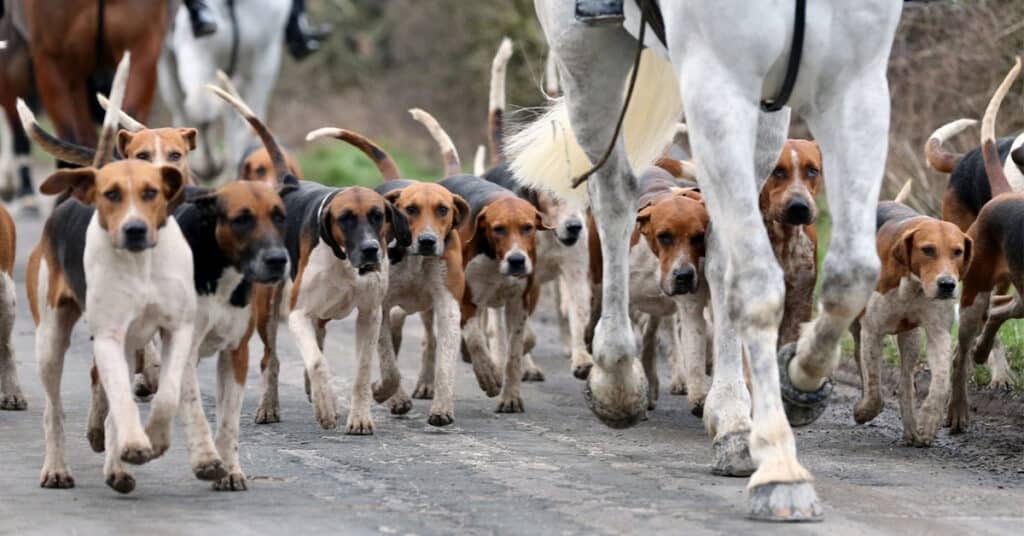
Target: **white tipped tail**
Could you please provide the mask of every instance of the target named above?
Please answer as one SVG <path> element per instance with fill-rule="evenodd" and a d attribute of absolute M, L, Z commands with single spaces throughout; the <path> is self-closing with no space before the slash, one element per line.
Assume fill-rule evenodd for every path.
<path fill-rule="evenodd" d="M 432 115 L 422 109 L 416 108 L 408 110 L 413 118 L 425 126 L 438 145 L 441 151 L 445 166 L 445 172 L 446 176 L 452 176 L 461 173 L 461 164 L 456 147 L 449 136 Z"/>
<path fill-rule="evenodd" d="M 908 179 L 904 184 L 901 189 L 893 200 L 894 202 L 898 203 L 905 204 L 910 195 L 912 188 L 913 179 Z"/>
<path fill-rule="evenodd" d="M 482 144 L 477 147 L 474 157 L 473 164 L 473 175 L 482 176 L 486 170 L 486 147 Z"/>
<path fill-rule="evenodd" d="M 528 184 L 549 190 L 559 196 L 586 205 L 588 196 L 586 187 L 572 188 L 572 179 L 591 168 L 591 162 L 580 146 L 570 126 L 567 105 L 563 99 L 555 102 L 542 117 L 507 139 L 506 148 L 513 172 L 518 179 Z M 623 131 L 628 159 L 633 169 L 639 171 L 655 161 L 672 138 L 682 113 L 678 82 L 672 65 L 649 50 L 645 50 L 642 56 L 635 88 L 623 125 Z M 615 110 L 590 111 L 591 114 L 605 114 L 610 131 L 619 111 Z M 606 150 L 608 140 L 600 140 L 600 151 Z M 624 94 L 628 77 L 623 82 Z M 560 135 L 559 130 L 565 130 L 566 136 Z"/>
<path fill-rule="evenodd" d="M 146 125 L 140 122 L 127 113 L 121 110 L 118 115 L 118 120 L 122 128 L 123 128 L 132 132 L 136 132 L 147 129 Z M 107 97 L 101 93 L 97 93 L 96 97 L 100 105 L 104 110 L 108 110 L 110 106 L 110 103 Z"/>
<path fill-rule="evenodd" d="M 976 125 L 978 121 L 967 118 L 963 118 L 948 123 L 935 130 L 929 137 L 924 149 L 926 160 L 934 170 L 944 173 L 951 173 L 964 155 L 961 153 L 953 153 L 945 149 L 944 145 L 948 140 L 970 127 Z"/>
<path fill-rule="evenodd" d="M 119 116 L 123 103 L 130 70 L 130 52 L 126 51 L 118 65 L 112 82 L 109 105 L 106 111 L 93 162 L 93 167 L 100 168 L 112 160 L 116 134 L 119 123 Z"/>
<path fill-rule="evenodd" d="M 506 104 L 506 80 L 507 64 L 513 52 L 511 39 L 504 37 L 492 61 L 490 87 L 488 122 L 489 142 L 491 154 L 491 165 L 498 165 L 504 161 L 504 119 Z"/>
<path fill-rule="evenodd" d="M 982 152 L 986 170 L 989 180 L 992 197 L 1012 191 L 996 148 L 995 123 L 1001 103 L 1021 71 L 1021 58 L 1018 57 L 1013 66 L 996 90 L 987 106 L 982 122 L 981 133 Z"/>

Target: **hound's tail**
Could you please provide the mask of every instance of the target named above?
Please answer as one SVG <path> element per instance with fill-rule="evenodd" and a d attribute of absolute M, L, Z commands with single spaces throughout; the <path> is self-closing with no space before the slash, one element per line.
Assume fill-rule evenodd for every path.
<path fill-rule="evenodd" d="M 126 51 L 116 69 L 111 89 L 109 106 L 106 111 L 92 166 L 97 169 L 101 168 L 112 160 L 119 123 L 119 115 L 122 107 L 130 69 L 130 52 Z"/>
<path fill-rule="evenodd" d="M 421 109 L 414 108 L 409 110 L 414 119 L 424 125 L 428 130 L 439 146 L 444 160 L 445 168 L 445 175 L 448 177 L 461 174 L 461 164 L 458 153 L 451 139 L 445 131 L 439 124 L 433 116 Z"/>
<path fill-rule="evenodd" d="M 905 204 L 910 195 L 912 188 L 912 179 L 908 179 L 904 184 L 901 189 L 893 200 L 896 203 Z"/>
<path fill-rule="evenodd" d="M 138 132 L 149 128 L 144 124 L 137 120 L 127 113 L 122 110 L 120 110 L 118 114 L 118 120 L 121 127 L 132 132 Z M 96 97 L 100 105 L 104 110 L 108 110 L 110 106 L 110 102 L 106 96 L 100 93 L 97 93 Z"/>
<path fill-rule="evenodd" d="M 995 121 L 1002 101 L 1019 74 L 1021 69 L 1021 58 L 1018 57 L 1013 67 L 996 90 L 989 103 L 982 121 L 981 134 L 982 153 L 986 172 L 988 176 L 992 197 L 1012 191 L 997 150 L 995 139 Z"/>
<path fill-rule="evenodd" d="M 79 166 L 91 166 L 97 153 L 94 149 L 63 140 L 44 130 L 39 124 L 34 114 L 22 98 L 17 99 L 17 109 L 21 123 L 28 136 L 46 152 L 60 160 Z"/>
<path fill-rule="evenodd" d="M 473 165 L 473 175 L 482 176 L 486 170 L 486 147 L 483 145 L 478 145 L 477 149 L 474 156 Z"/>
<path fill-rule="evenodd" d="M 253 129 L 261 140 L 271 159 L 278 185 L 282 185 L 297 180 L 289 172 L 286 158 L 280 146 L 264 122 L 239 98 L 231 92 L 213 84 L 207 84 L 207 88 L 233 107 Z"/>
<path fill-rule="evenodd" d="M 926 160 L 933 169 L 942 173 L 951 173 L 963 157 L 963 153 L 954 153 L 943 148 L 946 141 L 964 130 L 979 123 L 975 119 L 962 118 L 943 125 L 932 133 L 926 143 L 924 150 Z"/>
<path fill-rule="evenodd" d="M 512 54 L 512 44 L 511 39 L 504 37 L 492 61 L 490 87 L 488 127 L 491 158 L 491 165 L 498 165 L 505 160 L 503 143 L 504 129 L 504 116 L 506 104 L 506 78 L 507 64 Z"/>
<path fill-rule="evenodd" d="M 557 195 L 585 204 L 587 200 L 587 188 L 573 188 L 572 179 L 588 170 L 592 163 L 579 145 L 569 124 L 568 109 L 564 99 L 558 101 L 540 118 L 509 138 L 506 144 L 506 153 L 511 161 L 511 169 L 518 179 L 528 184 L 553 191 Z M 623 125 L 623 135 L 630 164 L 634 170 L 643 169 L 655 161 L 672 138 L 682 112 L 678 83 L 672 65 L 649 50 L 645 50 L 642 55 L 635 87 Z M 590 114 L 607 114 L 606 121 L 610 124 L 615 121 L 617 110 L 590 110 Z M 600 140 L 601 148 L 605 147 L 609 140 Z"/>
<path fill-rule="evenodd" d="M 692 162 L 673 158 L 666 156 L 662 156 L 655 161 L 654 165 L 661 168 L 671 174 L 674 178 L 697 182 L 697 168 Z"/>
<path fill-rule="evenodd" d="M 349 130 L 327 127 L 309 132 L 306 137 L 306 142 L 329 137 L 349 143 L 360 150 L 375 163 L 385 181 L 400 179 L 400 174 L 396 163 L 385 151 L 372 141 L 360 134 Z"/>

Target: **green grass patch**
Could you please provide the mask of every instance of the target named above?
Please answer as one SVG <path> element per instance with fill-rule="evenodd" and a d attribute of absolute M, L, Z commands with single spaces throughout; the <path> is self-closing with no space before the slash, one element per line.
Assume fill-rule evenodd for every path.
<path fill-rule="evenodd" d="M 374 187 L 382 183 L 382 179 L 380 173 L 373 162 L 359 150 L 337 143 L 328 143 L 310 147 L 297 155 L 306 178 L 332 186 L 358 186 Z M 395 161 L 403 177 L 420 180 L 437 180 L 442 174 L 440 167 L 423 161 L 418 158 L 389 147 L 384 148 Z"/>

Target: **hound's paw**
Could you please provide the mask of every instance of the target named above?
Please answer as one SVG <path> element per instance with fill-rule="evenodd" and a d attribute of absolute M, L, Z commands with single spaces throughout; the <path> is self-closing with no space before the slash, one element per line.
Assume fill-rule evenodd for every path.
<path fill-rule="evenodd" d="M 163 455 L 169 449 L 171 442 L 171 430 L 169 425 L 158 425 L 148 424 L 146 428 L 146 433 L 150 443 L 152 452 L 151 459 L 157 458 Z"/>
<path fill-rule="evenodd" d="M 522 377 L 522 382 L 541 382 L 545 381 L 545 377 L 543 371 L 537 367 L 533 367 L 528 369 L 524 370 Z"/>
<path fill-rule="evenodd" d="M 699 418 L 703 417 L 704 408 L 705 402 L 705 397 L 697 400 L 690 400 L 689 405 L 691 414 Z"/>
<path fill-rule="evenodd" d="M 155 385 L 150 385 L 145 376 L 146 375 L 140 373 L 135 375 L 133 382 L 133 394 L 137 402 L 149 402 L 157 390 Z"/>
<path fill-rule="evenodd" d="M 950 429 L 950 434 L 958 434 L 965 433 L 969 427 L 969 411 L 966 400 L 962 401 L 951 401 L 949 405 L 947 417 L 947 424 Z"/>
<path fill-rule="evenodd" d="M 197 479 L 207 481 L 218 481 L 228 476 L 228 472 L 221 459 L 214 459 L 201 462 L 192 467 L 193 473 Z"/>
<path fill-rule="evenodd" d="M 153 448 L 148 445 L 128 445 L 121 448 L 120 458 L 123 462 L 135 465 L 140 465 L 149 461 L 155 457 Z"/>
<path fill-rule="evenodd" d="M 280 407 L 279 403 L 267 403 L 262 400 L 255 414 L 255 424 L 267 424 L 280 422 Z"/>
<path fill-rule="evenodd" d="M 582 364 L 574 365 L 572 369 L 572 373 L 574 377 L 581 380 L 586 380 L 589 376 L 594 363 L 588 362 Z"/>
<path fill-rule="evenodd" d="M 520 396 L 503 396 L 496 407 L 496 413 L 520 413 L 524 412 L 524 407 L 522 399 Z"/>
<path fill-rule="evenodd" d="M 65 469 L 61 470 L 48 470 L 44 468 L 41 474 L 40 481 L 41 488 L 58 489 L 67 489 L 75 487 L 74 479 L 69 470 Z"/>
<path fill-rule="evenodd" d="M 411 396 L 415 399 L 433 399 L 434 393 L 433 385 L 428 383 L 419 383 L 415 388 Z"/>
<path fill-rule="evenodd" d="M 247 481 L 246 477 L 242 472 L 238 471 L 239 472 L 232 472 L 225 477 L 213 482 L 212 489 L 218 491 L 243 491 L 247 490 Z"/>
<path fill-rule="evenodd" d="M 349 435 L 372 435 L 374 432 L 374 424 L 372 419 L 368 413 L 360 415 L 355 412 L 350 412 L 347 421 L 345 433 Z"/>
<path fill-rule="evenodd" d="M 87 432 L 87 438 L 91 448 L 96 453 L 101 453 L 105 451 L 105 429 L 100 425 L 99 427 L 90 427 Z"/>
<path fill-rule="evenodd" d="M 880 399 L 862 398 L 855 404 L 853 413 L 856 423 L 863 424 L 873 420 L 876 416 L 880 414 L 884 406 L 884 402 Z"/>
<path fill-rule="evenodd" d="M 678 396 L 687 394 L 687 389 L 685 381 L 683 378 L 672 378 L 670 385 L 670 394 Z"/>
<path fill-rule="evenodd" d="M 749 431 L 736 431 L 724 435 L 714 440 L 713 445 L 713 463 L 711 472 L 717 476 L 745 477 L 751 475 L 756 470 L 756 466 L 751 457 L 749 447 Z"/>
<path fill-rule="evenodd" d="M 813 522 L 822 520 L 822 509 L 812 485 L 808 482 L 796 482 L 792 483 L 768 483 L 751 488 L 749 494 L 750 508 L 750 517 L 755 520 L 764 521 L 799 522 Z"/>
<path fill-rule="evenodd" d="M 1004 391 L 1011 390 L 1015 383 L 1016 379 L 1012 372 L 1006 368 L 998 369 L 993 368 L 991 378 L 987 388 L 994 390 L 1000 390 Z"/>
<path fill-rule="evenodd" d="M 501 393 L 502 380 L 501 375 L 492 367 L 483 370 L 477 371 L 476 376 L 480 388 L 485 392 L 487 396 L 492 398 Z"/>
<path fill-rule="evenodd" d="M 429 416 L 427 421 L 430 426 L 440 427 L 447 426 L 453 424 L 454 420 L 452 412 L 448 411 L 449 412 L 434 413 L 432 412 Z"/>
<path fill-rule="evenodd" d="M 8 394 L 4 394 L 0 399 L 0 410 L 18 411 L 27 410 L 27 401 L 21 393 L 10 393 Z"/>
<path fill-rule="evenodd" d="M 111 488 L 120 493 L 125 494 L 129 493 L 134 490 L 136 482 L 133 476 L 127 473 L 119 471 L 116 471 L 106 477 L 106 484 Z"/>
<path fill-rule="evenodd" d="M 312 398 L 314 407 L 315 418 L 323 429 L 333 429 L 337 427 L 338 417 L 337 401 L 332 389 L 326 385 L 314 390 Z"/>
<path fill-rule="evenodd" d="M 413 405 L 412 401 L 404 392 L 397 393 L 389 399 L 387 400 L 386 405 L 389 409 L 391 414 L 396 415 L 403 415 L 408 413 L 412 409 Z"/>

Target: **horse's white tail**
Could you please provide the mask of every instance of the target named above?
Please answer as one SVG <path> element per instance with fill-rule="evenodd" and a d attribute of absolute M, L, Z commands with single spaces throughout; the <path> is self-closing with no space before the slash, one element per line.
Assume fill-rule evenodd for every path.
<path fill-rule="evenodd" d="M 518 179 L 528 184 L 547 189 L 564 198 L 586 204 L 588 196 L 586 187 L 572 188 L 571 180 L 588 169 L 592 164 L 580 146 L 570 126 L 567 106 L 564 99 L 553 104 L 543 116 L 509 138 L 506 145 L 512 171 Z M 622 131 L 630 164 L 635 171 L 652 164 L 662 153 L 676 131 L 682 109 L 677 79 L 671 64 L 645 49 L 641 60 L 635 88 L 624 122 Z M 607 121 L 612 124 L 617 118 L 617 110 L 593 110 L 592 114 L 607 114 Z"/>

